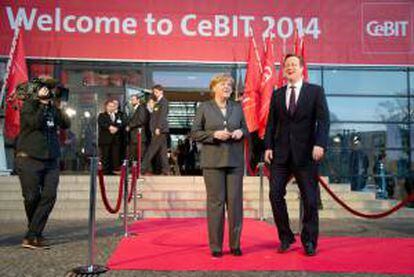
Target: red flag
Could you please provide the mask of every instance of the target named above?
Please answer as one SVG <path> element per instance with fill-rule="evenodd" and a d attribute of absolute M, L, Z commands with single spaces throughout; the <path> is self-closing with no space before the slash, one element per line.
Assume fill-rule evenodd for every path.
<path fill-rule="evenodd" d="M 296 27 L 294 31 L 293 46 L 293 53 L 296 55 L 300 55 L 300 39 L 298 34 L 298 30 Z"/>
<path fill-rule="evenodd" d="M 264 61 L 263 66 L 263 72 L 261 80 L 260 96 L 259 121 L 259 136 L 262 140 L 265 133 L 268 117 L 271 99 L 273 92 L 274 88 L 277 83 L 275 66 L 274 65 L 275 61 L 274 52 L 273 41 L 269 36 L 266 41 L 266 49 Z"/>
<path fill-rule="evenodd" d="M 22 105 L 22 101 L 17 98 L 15 92 L 17 86 L 22 83 L 28 81 L 27 67 L 25 59 L 25 54 L 23 42 L 23 32 L 19 29 L 14 39 L 12 44 L 12 48 L 9 62 L 10 64 L 8 76 L 6 81 L 7 91 L 5 101 L 6 107 L 5 114 L 5 118 L 4 135 L 6 138 L 13 139 L 17 137 L 19 133 L 20 129 L 20 109 Z"/>
<path fill-rule="evenodd" d="M 259 106 L 259 94 L 261 78 L 261 63 L 260 58 L 255 40 L 253 36 L 251 36 L 249 48 L 247 68 L 245 80 L 245 86 L 243 96 L 242 106 L 245 117 L 247 127 L 249 132 L 255 132 L 258 128 L 258 115 L 257 111 Z"/>
<path fill-rule="evenodd" d="M 302 59 L 303 57 L 304 67 L 303 73 L 304 81 L 308 82 L 307 81 L 309 80 L 307 64 L 306 65 L 305 54 L 305 45 L 304 36 L 302 36 L 300 44 L 301 53 Z"/>
<path fill-rule="evenodd" d="M 283 45 L 281 49 L 281 57 L 279 69 L 277 81 L 277 86 L 278 88 L 282 87 L 287 84 L 287 81 L 285 77 L 284 76 L 284 67 L 283 67 L 285 55 L 286 55 L 286 40 L 284 38 L 283 42 Z"/>

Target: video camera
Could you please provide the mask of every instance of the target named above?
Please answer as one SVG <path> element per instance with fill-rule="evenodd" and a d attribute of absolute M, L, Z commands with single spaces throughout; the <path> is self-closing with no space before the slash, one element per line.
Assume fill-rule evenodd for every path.
<path fill-rule="evenodd" d="M 16 94 L 18 99 L 22 100 L 33 99 L 39 99 L 38 93 L 40 89 L 44 88 L 44 87 L 48 89 L 49 93 L 47 95 L 45 99 L 55 100 L 54 99 L 62 101 L 67 102 L 69 97 L 69 89 L 64 87 L 63 85 L 59 84 L 57 80 L 50 78 L 35 78 L 30 81 L 20 84 L 16 89 Z"/>

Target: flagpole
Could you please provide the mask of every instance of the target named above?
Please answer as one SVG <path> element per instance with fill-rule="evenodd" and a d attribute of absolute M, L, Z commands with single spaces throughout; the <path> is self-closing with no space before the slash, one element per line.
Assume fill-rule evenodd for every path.
<path fill-rule="evenodd" d="M 20 18 L 14 32 L 14 36 L 13 37 L 9 55 L 9 59 L 6 67 L 6 71 L 3 79 L 3 83 L 0 94 L 0 105 L 3 109 L 7 105 L 6 100 L 4 106 L 3 103 L 6 87 L 6 83 L 9 76 L 14 54 L 15 52 L 20 29 L 21 18 Z M 2 124 L 0 124 L 0 176 L 6 176 L 10 175 L 11 171 L 8 167 L 7 164 L 5 147 L 4 138 L 4 125 L 6 119 L 2 118 Z"/>
<path fill-rule="evenodd" d="M 20 25 L 21 21 L 20 19 L 15 29 L 10 51 L 9 55 L 9 59 L 6 68 L 6 72 L 3 79 L 3 84 L 1 89 L 0 98 L 0 102 L 2 105 L 6 87 L 7 84 L 6 83 L 10 73 L 10 70 L 13 59 L 14 53 L 16 49 L 17 41 L 20 30 Z"/>
<path fill-rule="evenodd" d="M 253 30 L 250 26 L 249 31 L 250 29 L 250 33 L 252 37 L 253 46 L 255 51 L 256 59 L 257 59 L 261 75 L 263 72 L 262 63 L 258 50 L 256 42 L 254 36 Z"/>

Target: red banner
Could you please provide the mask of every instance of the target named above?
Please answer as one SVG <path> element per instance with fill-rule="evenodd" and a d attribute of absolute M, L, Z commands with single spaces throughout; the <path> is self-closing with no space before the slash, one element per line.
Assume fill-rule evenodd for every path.
<path fill-rule="evenodd" d="M 195 0 L 111 1 L 107 0 L 77 1 L 34 1 L 2 0 L 0 6 L 1 25 L 0 30 L 0 55 L 7 56 L 18 15 L 23 18 L 23 27 L 26 31 L 25 42 L 28 57 L 54 59 L 140 61 L 237 62 L 245 62 L 247 58 L 249 30 L 250 25 L 253 29 L 258 41 L 262 35 L 274 34 L 276 44 L 281 45 L 284 38 L 291 46 L 295 28 L 306 37 L 308 64 L 365 64 L 414 65 L 414 37 L 413 32 L 414 2 L 410 0 L 393 1 L 353 0 L 262 1 L 252 0 L 241 1 L 233 0 L 222 1 L 216 0 L 203 1 Z"/>

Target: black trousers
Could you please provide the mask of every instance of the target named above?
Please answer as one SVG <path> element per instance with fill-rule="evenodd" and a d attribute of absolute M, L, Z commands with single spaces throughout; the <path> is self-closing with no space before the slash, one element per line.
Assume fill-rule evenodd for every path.
<path fill-rule="evenodd" d="M 317 172 L 317 165 L 311 162 L 305 166 L 296 166 L 289 162 L 285 163 L 279 163 L 273 162 L 271 166 L 270 187 L 269 196 L 272 208 L 274 218 L 278 231 L 280 241 L 289 241 L 295 237 L 290 227 L 289 218 L 285 199 L 287 182 L 290 176 L 294 176 L 297 181 L 304 207 L 304 214 L 302 220 L 301 240 L 303 244 L 310 242 L 312 242 L 316 248 L 318 239 L 319 229 L 318 204 L 318 185 L 315 179 Z"/>
<path fill-rule="evenodd" d="M 122 163 L 121 158 L 122 160 L 121 151 L 121 144 L 117 143 L 113 143 L 111 144 L 102 144 L 99 146 L 100 150 L 100 156 L 103 168 L 103 170 L 105 174 L 109 174 L 113 173 L 114 170 L 118 170 L 120 167 Z"/>
<path fill-rule="evenodd" d="M 156 158 L 155 162 L 161 167 L 161 172 L 164 174 L 169 174 L 170 170 L 168 159 L 167 136 L 167 134 L 161 134 L 159 135 L 154 135 L 152 136 L 150 144 L 147 149 L 142 163 L 142 173 L 145 173 L 149 171 L 150 166 L 153 159 Z"/>
<path fill-rule="evenodd" d="M 58 159 L 46 160 L 39 160 L 26 157 L 16 157 L 16 168 L 20 181 L 28 224 L 28 228 L 25 238 L 33 238 L 41 236 L 56 200 L 58 183 L 59 183 L 59 163 Z"/>

